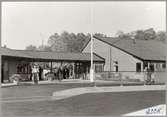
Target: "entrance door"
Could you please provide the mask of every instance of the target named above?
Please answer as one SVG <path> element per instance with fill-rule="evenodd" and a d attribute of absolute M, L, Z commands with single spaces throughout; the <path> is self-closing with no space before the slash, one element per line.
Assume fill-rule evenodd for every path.
<path fill-rule="evenodd" d="M 141 72 L 141 63 L 136 63 L 136 72 Z"/>
<path fill-rule="evenodd" d="M 4 66 L 2 62 L 1 71 L 1 83 L 3 83 L 4 79 Z"/>
<path fill-rule="evenodd" d="M 9 70 L 8 61 L 4 61 L 2 69 L 3 69 L 3 74 L 2 72 L 3 76 L 3 83 L 5 81 L 9 81 Z"/>

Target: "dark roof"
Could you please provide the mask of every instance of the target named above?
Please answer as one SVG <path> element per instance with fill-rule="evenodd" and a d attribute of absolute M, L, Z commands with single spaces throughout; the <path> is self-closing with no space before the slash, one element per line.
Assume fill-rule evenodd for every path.
<path fill-rule="evenodd" d="M 81 53 L 83 51 L 85 47 L 90 43 L 88 42 L 92 39 L 88 38 L 81 49 Z"/>
<path fill-rule="evenodd" d="M 115 38 L 107 37 L 100 37 L 94 36 L 94 38 L 95 38 L 106 43 L 123 51 L 133 56 L 142 60 L 157 61 L 166 61 L 166 44 L 162 42 L 154 40 L 148 40 L 126 39 Z"/>
<path fill-rule="evenodd" d="M 5 48 L 1 48 L 1 50 L 0 51 L 2 56 L 18 57 L 25 58 L 35 59 L 50 60 L 60 60 L 75 61 L 90 61 L 91 57 L 91 54 L 89 53 L 76 53 L 60 52 L 52 52 L 42 51 L 38 51 L 22 50 L 16 50 Z M 94 54 L 94 61 L 103 62 L 104 62 L 104 58 L 98 56 Z"/>

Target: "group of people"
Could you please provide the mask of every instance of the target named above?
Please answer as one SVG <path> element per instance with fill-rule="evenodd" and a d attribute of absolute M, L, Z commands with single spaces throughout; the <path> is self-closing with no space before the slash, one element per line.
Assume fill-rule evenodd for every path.
<path fill-rule="evenodd" d="M 53 71 L 55 79 L 61 81 L 63 79 L 67 79 L 71 76 L 70 71 L 70 69 L 65 66 L 64 67 L 62 66 L 58 67 L 60 68 L 55 68 Z"/>
<path fill-rule="evenodd" d="M 32 78 L 32 82 L 33 80 L 35 84 L 38 84 L 38 81 L 41 80 L 49 80 L 47 79 L 51 77 L 52 81 L 54 79 L 61 81 L 63 79 L 67 79 L 71 77 L 72 75 L 72 69 L 71 69 L 66 66 L 61 66 L 52 70 L 48 69 L 44 69 L 38 65 L 33 65 L 32 68 L 32 76 L 31 74 Z"/>

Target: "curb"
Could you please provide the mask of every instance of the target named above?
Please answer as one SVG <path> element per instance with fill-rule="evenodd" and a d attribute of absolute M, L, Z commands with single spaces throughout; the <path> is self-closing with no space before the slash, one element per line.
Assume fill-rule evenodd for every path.
<path fill-rule="evenodd" d="M 155 85 L 157 86 L 153 85 L 155 86 L 130 86 L 122 87 L 124 86 L 108 87 L 91 87 L 75 88 L 69 89 L 61 91 L 55 92 L 53 92 L 52 97 L 53 95 L 53 99 L 57 97 L 66 98 L 67 98 L 80 95 L 82 94 L 91 93 L 97 93 L 112 92 L 126 92 L 141 91 L 157 91 L 166 90 L 166 85 Z"/>

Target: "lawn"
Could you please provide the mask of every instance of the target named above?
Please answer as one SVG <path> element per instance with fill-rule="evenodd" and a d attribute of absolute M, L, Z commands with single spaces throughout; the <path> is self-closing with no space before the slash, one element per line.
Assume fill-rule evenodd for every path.
<path fill-rule="evenodd" d="M 7 98 L 27 97 L 38 96 L 51 96 L 53 92 L 67 89 L 71 88 L 84 87 L 88 86 L 92 86 L 92 84 L 88 83 L 83 84 L 81 83 L 72 83 L 66 84 L 57 83 L 53 84 L 49 84 L 35 85 L 28 85 L 14 86 L 1 88 L 1 97 L 2 99 Z"/>
<path fill-rule="evenodd" d="M 4 103 L 1 104 L 2 111 L 2 115 L 5 116 L 57 116 L 87 116 L 89 115 L 94 116 L 92 115 L 98 116 L 107 115 L 109 116 L 120 115 L 128 113 L 139 110 L 144 108 L 161 104 L 165 104 L 165 91 L 143 91 L 139 92 L 133 92 L 105 93 L 85 94 L 65 99 L 59 100 L 37 101 L 30 102 Z M 50 85 L 50 89 L 54 88 L 54 86 Z M 46 85 L 42 88 L 47 87 Z M 35 89 L 36 90 L 39 88 Z M 36 91 L 31 91 L 34 92 Z"/>
<path fill-rule="evenodd" d="M 1 98 L 11 98 L 24 97 L 41 96 L 51 96 L 53 92 L 67 89 L 81 87 L 92 87 L 94 84 L 90 83 L 84 83 L 80 82 L 82 83 L 61 83 L 47 84 L 43 84 L 37 85 L 29 84 L 17 86 L 13 86 L 5 87 L 1 88 Z M 96 83 L 96 84 L 98 87 L 105 86 L 120 86 L 120 83 L 110 82 L 100 82 Z M 132 84 L 135 85 L 142 85 L 140 84 Z"/>

